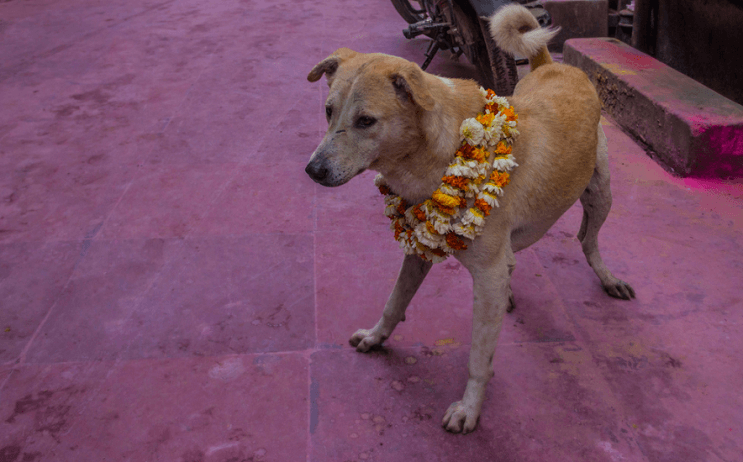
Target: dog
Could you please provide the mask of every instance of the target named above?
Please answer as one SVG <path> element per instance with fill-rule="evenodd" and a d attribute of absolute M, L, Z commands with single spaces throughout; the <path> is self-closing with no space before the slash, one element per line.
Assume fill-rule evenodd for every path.
<path fill-rule="evenodd" d="M 467 384 L 462 399 L 450 405 L 441 423 L 449 432 L 468 433 L 476 427 L 489 380 L 493 375 L 493 356 L 505 313 L 514 307 L 509 278 L 515 266 L 514 253 L 538 241 L 577 200 L 581 201 L 584 212 L 578 237 L 585 255 L 608 295 L 628 300 L 636 296 L 630 285 L 614 276 L 600 258 L 597 235 L 609 212 L 612 203 L 607 155 L 607 141 L 600 124 L 601 106 L 596 91 L 586 75 L 577 68 L 553 62 L 546 45 L 558 30 L 541 28 L 529 11 L 517 4 L 501 8 L 490 20 L 491 34 L 501 49 L 528 57 L 532 69 L 517 85 L 509 101 L 518 115 L 518 135 L 511 151 L 519 166 L 512 173 L 499 204 L 486 219 L 482 233 L 453 255 L 472 275 L 474 296 L 472 337 Z M 432 197 L 461 143 L 460 124 L 483 110 L 486 98 L 473 80 L 443 78 L 429 74 L 407 60 L 383 54 L 362 54 L 343 47 L 316 65 L 307 77 L 313 83 L 325 75 L 330 89 L 325 108 L 329 127 L 306 167 L 306 173 L 317 183 L 330 187 L 342 185 L 367 168 L 382 173 L 389 188 L 410 204 L 418 204 Z M 375 327 L 358 330 L 349 341 L 360 353 L 382 344 L 405 317 L 405 310 L 433 264 L 414 254 L 405 256 L 395 286 Z"/>

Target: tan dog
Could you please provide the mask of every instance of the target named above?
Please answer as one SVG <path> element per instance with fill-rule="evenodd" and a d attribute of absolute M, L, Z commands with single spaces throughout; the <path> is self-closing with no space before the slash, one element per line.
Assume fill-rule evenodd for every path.
<path fill-rule="evenodd" d="M 579 236 L 586 258 L 610 296 L 629 299 L 635 296 L 631 286 L 613 276 L 604 264 L 598 251 L 597 234 L 611 207 L 606 139 L 599 123 L 601 108 L 595 89 L 582 71 L 570 66 L 553 63 L 545 45 L 555 32 L 542 29 L 525 8 L 516 5 L 503 8 L 491 19 L 491 33 L 503 49 L 530 57 L 532 72 L 518 84 L 510 101 L 519 116 L 519 134 L 512 151 L 519 166 L 514 170 L 499 207 L 492 210 L 482 234 L 454 255 L 472 274 L 474 289 L 474 311 L 468 382 L 462 400 L 449 406 L 442 423 L 451 432 L 469 432 L 476 427 L 488 381 L 493 376 L 493 356 L 505 312 L 513 303 L 509 277 L 515 266 L 514 253 L 535 243 L 578 198 L 585 208 Z M 391 189 L 412 205 L 425 201 L 437 188 L 460 143 L 459 129 L 461 122 L 483 110 L 485 100 L 474 81 L 442 78 L 423 72 L 416 64 L 384 54 L 360 54 L 343 47 L 314 67 L 307 78 L 314 83 L 325 73 L 330 90 L 326 105 L 329 128 L 305 170 L 314 181 L 326 186 L 340 186 L 367 168 L 382 173 Z M 432 265 L 416 255 L 407 255 L 379 322 L 371 329 L 357 331 L 349 340 L 361 353 L 383 343 L 392 333 Z"/>

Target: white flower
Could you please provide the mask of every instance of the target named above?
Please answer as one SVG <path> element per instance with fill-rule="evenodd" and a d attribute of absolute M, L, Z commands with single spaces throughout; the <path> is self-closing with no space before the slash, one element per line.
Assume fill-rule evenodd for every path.
<path fill-rule="evenodd" d="M 430 233 L 427 228 L 426 223 L 421 223 L 414 229 L 414 234 L 420 243 L 428 247 L 435 248 L 445 239 L 441 236 L 437 236 Z"/>
<path fill-rule="evenodd" d="M 436 216 L 432 216 L 430 221 L 436 232 L 443 236 L 452 230 L 450 220 L 446 219 L 442 219 Z"/>
<path fill-rule="evenodd" d="M 499 111 L 503 109 L 506 109 L 510 107 L 510 103 L 508 101 L 505 97 L 500 97 L 496 96 L 492 98 L 489 102 L 495 103 L 498 105 Z"/>
<path fill-rule="evenodd" d="M 473 179 L 478 177 L 478 171 L 471 167 L 476 167 L 477 163 L 473 160 L 471 164 L 465 160 L 458 156 L 454 164 L 450 165 L 446 170 L 445 175 L 449 176 L 450 175 L 468 178 Z"/>
<path fill-rule="evenodd" d="M 490 168 L 490 164 L 486 161 L 484 161 L 478 163 L 475 168 L 478 173 L 479 176 L 487 176 L 488 173 Z"/>
<path fill-rule="evenodd" d="M 503 190 L 499 187 L 491 182 L 487 182 L 482 188 L 482 191 L 489 192 L 491 193 L 499 196 L 503 194 Z"/>
<path fill-rule="evenodd" d="M 482 192 L 482 193 L 478 195 L 478 199 L 484 200 L 486 203 L 492 207 L 499 207 L 499 203 L 495 195 L 488 192 Z"/>
<path fill-rule="evenodd" d="M 494 146 L 504 135 L 502 128 L 503 125 L 506 121 L 506 116 L 501 114 L 496 114 L 489 128 L 484 130 L 484 137 L 488 142 L 488 146 Z"/>
<path fill-rule="evenodd" d="M 455 233 L 459 235 L 467 238 L 473 240 L 476 236 L 474 227 L 470 226 L 466 226 L 461 223 L 457 223 L 454 228 Z"/>
<path fill-rule="evenodd" d="M 480 191 L 479 187 L 473 183 L 470 183 L 467 188 L 467 190 L 465 193 L 465 198 L 470 199 L 475 197 Z"/>
<path fill-rule="evenodd" d="M 385 210 L 385 215 L 390 218 L 396 217 L 400 214 L 397 209 L 400 204 L 402 200 L 399 196 L 393 196 L 389 195 L 384 197 L 384 201 L 386 205 Z"/>
<path fill-rule="evenodd" d="M 515 162 L 515 158 L 510 154 L 503 158 L 498 158 L 494 159 L 493 164 L 494 169 L 501 171 L 510 171 L 519 165 Z"/>
<path fill-rule="evenodd" d="M 481 86 L 480 85 L 479 90 L 482 96 L 487 98 L 487 94 L 488 94 L 486 90 Z"/>
<path fill-rule="evenodd" d="M 375 177 L 374 181 L 374 185 L 377 187 L 379 187 L 385 185 L 386 185 L 386 183 L 382 174 L 377 174 Z"/>
<path fill-rule="evenodd" d="M 473 209 L 468 209 L 461 221 L 462 225 L 467 225 L 484 226 L 484 216 L 481 215 Z"/>
<path fill-rule="evenodd" d="M 483 138 L 484 134 L 484 126 L 474 118 L 470 118 L 463 121 L 460 127 L 460 131 L 461 139 L 466 141 L 469 145 L 475 146 L 479 145 Z"/>
<path fill-rule="evenodd" d="M 521 133 L 515 127 L 515 123 L 516 122 L 512 122 L 508 124 L 511 128 L 509 130 L 511 140 L 512 139 L 513 139 L 519 135 Z M 509 125 L 512 123 L 514 124 L 514 125 Z"/>
<path fill-rule="evenodd" d="M 400 203 L 402 199 L 398 196 L 389 195 L 384 197 L 384 203 L 387 205 L 391 205 L 395 207 L 397 207 Z"/>
<path fill-rule="evenodd" d="M 437 263 L 445 261 L 447 259 L 448 255 L 446 255 L 442 257 L 436 255 L 430 252 L 426 252 L 426 257 L 434 263 Z"/>
<path fill-rule="evenodd" d="M 458 188 L 455 188 L 447 184 L 441 184 L 443 185 L 439 188 L 442 193 L 452 196 L 458 196 L 460 193 Z"/>
<path fill-rule="evenodd" d="M 405 216 L 406 224 L 411 227 L 415 227 L 420 222 L 413 211 L 413 207 L 409 207 L 405 212 Z"/>

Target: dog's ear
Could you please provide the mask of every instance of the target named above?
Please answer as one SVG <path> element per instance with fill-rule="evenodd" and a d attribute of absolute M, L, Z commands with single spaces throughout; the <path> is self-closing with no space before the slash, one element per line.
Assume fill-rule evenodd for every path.
<path fill-rule="evenodd" d="M 425 84 L 423 72 L 417 64 L 410 63 L 391 75 L 392 84 L 398 96 L 403 102 L 411 101 L 427 111 L 432 110 L 435 105 L 435 101 L 430 91 Z"/>
<path fill-rule="evenodd" d="M 311 82 L 316 82 L 325 74 L 328 81 L 328 85 L 332 84 L 332 79 L 335 73 L 344 60 L 349 59 L 357 54 L 356 52 L 347 48 L 340 48 L 312 68 L 307 78 Z"/>

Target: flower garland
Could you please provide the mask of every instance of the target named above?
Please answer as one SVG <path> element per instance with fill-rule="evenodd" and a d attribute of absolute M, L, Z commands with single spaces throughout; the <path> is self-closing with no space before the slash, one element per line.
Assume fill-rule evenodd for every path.
<path fill-rule="evenodd" d="M 472 240 L 484 230 L 484 220 L 493 208 L 499 206 L 497 197 L 503 195 L 503 189 L 510 181 L 509 171 L 518 166 L 511 154 L 513 140 L 519 133 L 516 128 L 518 117 L 513 108 L 505 98 L 496 96 L 493 91 L 479 88 L 486 100 L 484 111 L 475 117 L 464 120 L 460 127 L 461 145 L 456 153 L 454 162 L 446 169 L 441 185 L 427 201 L 411 206 L 403 199 L 392 192 L 380 173 L 375 179 L 375 184 L 385 197 L 385 215 L 392 219 L 391 228 L 397 241 L 406 254 L 418 254 L 423 259 L 435 262 L 443 261 L 456 250 L 463 250 L 468 247 L 463 237 Z"/>

